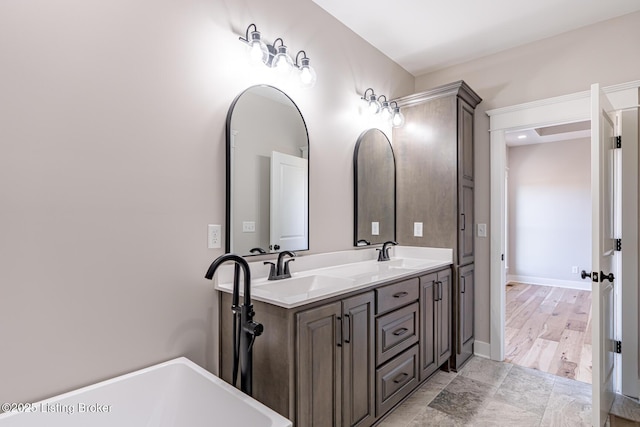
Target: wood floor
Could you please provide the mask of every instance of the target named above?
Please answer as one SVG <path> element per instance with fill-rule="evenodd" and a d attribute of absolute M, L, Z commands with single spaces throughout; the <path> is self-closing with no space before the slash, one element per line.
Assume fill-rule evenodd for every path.
<path fill-rule="evenodd" d="M 508 283 L 506 292 L 505 361 L 518 365 L 533 368 L 559 376 L 591 383 L 592 364 L 591 349 L 591 291 L 514 283 Z"/>

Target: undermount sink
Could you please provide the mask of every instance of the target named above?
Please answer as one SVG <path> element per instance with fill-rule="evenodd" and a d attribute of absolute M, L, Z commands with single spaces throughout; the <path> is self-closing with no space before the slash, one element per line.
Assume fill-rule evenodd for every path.
<path fill-rule="evenodd" d="M 310 297 L 328 292 L 330 290 L 347 288 L 355 283 L 353 280 L 346 278 L 317 275 L 294 277 L 287 279 L 272 281 L 257 285 L 253 289 L 255 293 L 264 293 L 276 294 L 281 297 L 288 297 L 306 294 Z"/>
<path fill-rule="evenodd" d="M 399 258 L 384 262 L 391 268 L 414 269 L 419 269 L 424 268 L 427 263 L 425 260 L 408 258 Z"/>

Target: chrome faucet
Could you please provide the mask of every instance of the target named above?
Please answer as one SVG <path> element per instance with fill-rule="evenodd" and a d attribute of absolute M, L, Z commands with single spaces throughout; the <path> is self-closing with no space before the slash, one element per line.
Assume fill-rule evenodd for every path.
<path fill-rule="evenodd" d="M 234 353 L 232 382 L 236 387 L 238 368 L 240 366 L 241 390 L 248 395 L 252 396 L 252 349 L 255 338 L 263 333 L 264 329 L 263 325 L 253 321 L 254 311 L 251 303 L 250 288 L 251 277 L 249 265 L 245 259 L 235 254 L 225 254 L 213 261 L 205 275 L 207 279 L 211 280 L 215 272 L 220 265 L 228 261 L 234 261 L 234 282 L 232 298 L 232 312 L 234 317 L 233 326 L 233 349 Z M 239 306 L 239 277 L 241 268 L 244 276 L 244 284 L 243 305 Z"/>
<path fill-rule="evenodd" d="M 389 252 L 390 245 L 397 245 L 398 243 L 394 241 L 386 241 L 381 249 L 377 249 L 379 252 L 378 257 L 378 261 L 390 261 Z"/>
<path fill-rule="evenodd" d="M 270 265 L 270 272 L 267 280 L 277 280 L 284 279 L 292 277 L 291 276 L 289 265 L 290 261 L 291 262 L 296 260 L 292 258 L 284 262 L 284 256 L 296 257 L 295 253 L 288 251 L 284 251 L 279 253 L 277 260 L 277 265 L 272 262 L 265 261 L 263 265 Z"/>

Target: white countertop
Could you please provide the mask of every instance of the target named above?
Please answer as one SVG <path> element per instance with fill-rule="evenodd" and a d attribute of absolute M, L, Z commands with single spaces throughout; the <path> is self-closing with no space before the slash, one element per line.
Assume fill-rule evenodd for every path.
<path fill-rule="evenodd" d="M 390 249 L 391 260 L 378 262 L 376 248 L 359 249 L 294 257 L 295 261 L 289 264 L 291 271 L 291 278 L 271 281 L 267 280 L 269 266 L 262 265 L 265 259 L 249 263 L 252 278 L 251 285 L 251 299 L 270 303 L 285 308 L 291 308 L 363 288 L 390 280 L 412 275 L 417 272 L 446 266 L 452 264 L 452 249 L 396 246 Z M 220 268 L 215 277 L 215 289 L 225 292 L 233 292 L 233 265 L 229 264 Z"/>

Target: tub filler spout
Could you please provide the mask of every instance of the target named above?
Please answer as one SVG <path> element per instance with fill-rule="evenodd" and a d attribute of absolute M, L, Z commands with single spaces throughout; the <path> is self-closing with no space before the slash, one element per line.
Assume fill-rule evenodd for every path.
<path fill-rule="evenodd" d="M 234 261 L 234 278 L 231 309 L 234 317 L 233 326 L 233 344 L 234 358 L 232 380 L 235 387 L 237 382 L 238 368 L 240 371 L 241 384 L 240 389 L 248 395 L 252 396 L 252 377 L 253 367 L 252 350 L 254 341 L 257 336 L 261 335 L 264 329 L 262 325 L 253 321 L 255 313 L 251 302 L 250 291 L 251 284 L 250 267 L 245 259 L 235 254 L 225 254 L 213 261 L 204 278 L 212 279 L 217 269 L 224 263 L 230 261 Z M 243 294 L 244 300 L 242 305 L 239 304 L 239 282 L 240 270 L 242 270 L 244 281 Z"/>

